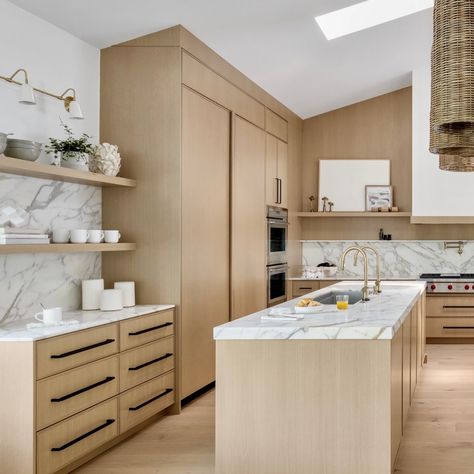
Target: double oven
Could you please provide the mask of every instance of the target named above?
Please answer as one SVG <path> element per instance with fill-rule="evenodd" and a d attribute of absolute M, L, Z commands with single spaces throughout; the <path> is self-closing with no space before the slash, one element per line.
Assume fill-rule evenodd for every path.
<path fill-rule="evenodd" d="M 288 210 L 276 207 L 268 206 L 267 211 L 267 306 L 272 306 L 283 302 L 287 300 L 286 284 L 288 273 L 287 244 L 288 244 Z"/>

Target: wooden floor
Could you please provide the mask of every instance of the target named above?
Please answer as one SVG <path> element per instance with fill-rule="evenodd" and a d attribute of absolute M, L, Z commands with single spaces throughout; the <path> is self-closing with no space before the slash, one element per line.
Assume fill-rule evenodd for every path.
<path fill-rule="evenodd" d="M 474 474 L 474 345 L 427 345 L 429 362 L 423 371 L 415 395 L 398 458 L 395 473 L 400 474 Z M 187 406 L 179 416 L 171 416 L 153 425 L 74 472 L 82 474 L 212 474 L 214 470 L 214 393 L 210 392 Z"/>
<path fill-rule="evenodd" d="M 422 371 L 421 380 L 417 387 L 413 404 L 408 415 L 408 422 L 399 453 L 395 473 L 400 474 L 474 474 L 474 345 L 428 345 L 427 350 L 429 358 L 427 367 Z"/>

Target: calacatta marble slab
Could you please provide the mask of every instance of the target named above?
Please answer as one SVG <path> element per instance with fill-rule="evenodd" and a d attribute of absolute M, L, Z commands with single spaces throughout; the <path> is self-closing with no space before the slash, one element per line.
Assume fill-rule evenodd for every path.
<path fill-rule="evenodd" d="M 303 320 L 275 321 L 262 320 L 261 316 L 269 313 L 269 309 L 264 310 L 214 328 L 214 339 L 219 340 L 258 340 L 313 339 L 317 340 L 348 339 L 392 339 L 419 298 L 425 290 L 427 283 L 418 281 L 383 281 L 382 286 L 382 293 L 378 295 L 372 295 L 370 301 L 366 303 L 361 302 L 350 306 L 347 311 L 338 311 L 334 305 L 328 305 L 327 309 L 315 314 L 305 314 Z M 334 290 L 361 290 L 361 283 L 346 281 L 308 294 L 307 297 L 315 297 Z M 292 308 L 303 297 L 299 297 L 278 306 Z"/>
<path fill-rule="evenodd" d="M 77 324 L 54 326 L 44 326 L 27 329 L 27 324 L 37 322 L 32 319 L 19 321 L 6 325 L 0 326 L 0 342 L 34 341 L 69 333 L 93 327 L 120 321 L 152 313 L 166 310 L 174 308 L 174 305 L 136 305 L 138 306 L 115 311 L 71 311 L 63 313 L 63 321 L 77 321 Z"/>

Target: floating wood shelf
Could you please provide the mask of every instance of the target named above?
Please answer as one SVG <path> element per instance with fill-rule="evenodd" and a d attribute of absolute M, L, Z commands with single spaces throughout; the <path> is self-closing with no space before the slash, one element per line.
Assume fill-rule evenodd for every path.
<path fill-rule="evenodd" d="M 57 166 L 11 158 L 4 155 L 0 155 L 0 172 L 45 179 L 48 179 L 102 187 L 112 187 L 112 186 L 133 188 L 136 187 L 136 181 L 128 178 L 107 176 L 90 172 L 85 172 Z"/>
<path fill-rule="evenodd" d="M 136 243 L 123 243 L 111 244 L 107 243 L 95 244 L 77 244 L 67 243 L 65 244 L 34 244 L 0 245 L 0 254 L 34 253 L 67 253 L 90 252 L 107 252 L 128 251 L 132 251 L 136 249 Z"/>
<path fill-rule="evenodd" d="M 402 218 L 402 217 L 406 218 L 411 217 L 411 212 L 299 212 L 295 214 L 298 217 L 325 218 L 356 217 L 386 218 Z"/>

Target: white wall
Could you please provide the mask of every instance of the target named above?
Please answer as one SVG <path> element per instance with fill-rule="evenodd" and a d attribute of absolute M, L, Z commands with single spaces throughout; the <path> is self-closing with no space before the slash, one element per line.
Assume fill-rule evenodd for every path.
<path fill-rule="evenodd" d="M 443 171 L 439 169 L 437 156 L 432 154 L 428 151 L 429 143 L 429 123 L 431 79 L 430 64 L 428 63 L 413 70 L 413 161 L 412 212 L 414 216 L 474 216 L 474 173 L 462 173 Z"/>
<path fill-rule="evenodd" d="M 45 142 L 51 136 L 61 137 L 63 135 L 59 125 L 60 116 L 78 133 L 86 132 L 94 136 L 96 142 L 99 137 L 99 67 L 100 51 L 66 32 L 23 10 L 5 0 L 0 0 L 0 75 L 9 76 L 20 67 L 28 71 L 30 84 L 59 95 L 71 86 L 75 89 L 85 117 L 85 120 L 69 120 L 68 115 L 61 101 L 36 93 L 37 105 L 18 104 L 18 86 L 0 80 L 0 132 L 14 132 L 16 137 Z M 22 74 L 19 80 L 23 81 Z"/>

